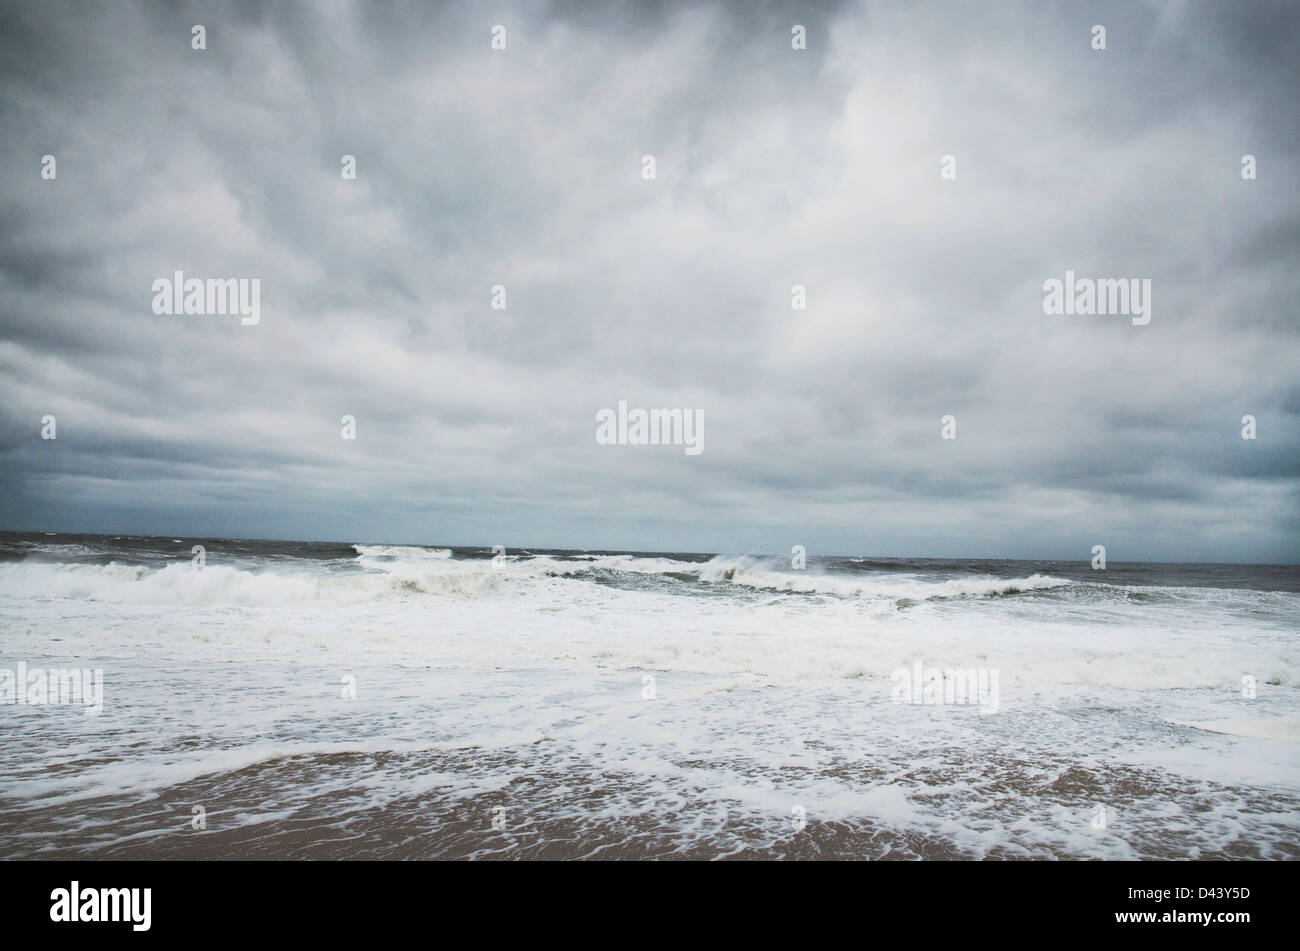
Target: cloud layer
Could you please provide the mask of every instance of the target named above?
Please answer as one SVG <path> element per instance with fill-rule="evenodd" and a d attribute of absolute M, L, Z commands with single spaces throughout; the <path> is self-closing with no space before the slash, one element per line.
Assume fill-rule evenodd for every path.
<path fill-rule="evenodd" d="M 660 550 L 755 551 L 1086 558 L 1100 542 L 1111 560 L 1300 561 L 1300 349 L 1298 343 L 1300 13 L 1289 3 L 622 4 L 592 13 L 585 4 L 159 5 L 4 4 L 0 32 L 0 203 L 0 528 Z M 261 278 L 262 320 L 153 314 L 151 282 L 178 269 L 190 276 Z M 596 413 L 625 399 L 633 406 L 701 408 L 706 451 L 596 444 Z M 1043 314 L 1043 281 L 1078 275 L 1152 279 L 1152 321 Z M 791 49 L 792 25 L 806 26 L 807 50 Z M 57 417 L 57 440 L 41 439 L 43 415 Z M 356 416 L 357 440 L 340 438 L 343 415 Z M 1257 440 L 1240 438 L 1244 414 L 1257 418 Z M 57 157 L 57 179 L 41 180 L 44 154 Z M 191 49 L 192 25 L 205 25 L 207 49 Z M 1258 179 L 1242 180 L 1244 154 L 1256 156 Z M 807 287 L 807 309 L 791 309 L 794 284 Z M 957 417 L 957 439 L 939 438 L 946 414 Z M 356 181 L 339 174 L 344 154 L 356 156 Z M 493 25 L 506 26 L 506 50 L 491 49 Z M 1092 25 L 1106 26 L 1106 50 L 1092 49 Z M 490 307 L 493 285 L 507 288 L 506 310 Z M 942 156 L 955 156 L 956 180 L 940 177 Z M 655 156 L 656 179 L 641 178 L 644 154 Z"/>

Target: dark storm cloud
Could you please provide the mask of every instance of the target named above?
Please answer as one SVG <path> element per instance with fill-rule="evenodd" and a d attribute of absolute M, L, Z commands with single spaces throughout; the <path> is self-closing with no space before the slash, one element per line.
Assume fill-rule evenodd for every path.
<path fill-rule="evenodd" d="M 530 545 L 919 554 L 1089 557 L 1092 543 L 1124 558 L 1296 560 L 1299 486 L 1297 293 L 1300 18 L 1291 4 L 617 3 L 534 3 L 488 9 L 476 4 L 4 4 L 0 9 L 0 212 L 1 527 Z M 190 277 L 260 277 L 262 321 L 153 315 L 151 283 L 180 269 Z M 595 412 L 618 404 L 703 408 L 705 452 L 595 444 Z M 1153 321 L 1044 315 L 1042 283 L 1072 270 L 1080 276 L 1152 279 Z M 957 181 L 940 180 L 940 156 L 957 156 Z M 791 310 L 791 285 L 807 286 L 808 310 Z M 58 179 L 39 179 L 43 154 L 57 156 Z M 957 417 L 958 439 L 940 440 L 940 417 Z M 490 29 L 506 25 L 508 50 L 490 50 Z M 357 417 L 358 440 L 340 439 L 342 415 Z M 44 414 L 57 416 L 58 440 L 39 438 Z M 1259 180 L 1241 180 L 1245 153 L 1257 156 Z M 808 50 L 790 49 L 793 24 L 806 26 Z M 357 181 L 340 179 L 342 155 L 356 156 Z M 194 23 L 207 27 L 207 50 L 190 49 Z M 657 180 L 640 179 L 644 153 L 656 155 Z M 1092 25 L 1107 27 L 1107 50 L 1090 48 Z M 1244 414 L 1258 419 L 1258 439 L 1240 439 Z M 489 308 L 495 284 L 507 287 L 508 309 Z"/>

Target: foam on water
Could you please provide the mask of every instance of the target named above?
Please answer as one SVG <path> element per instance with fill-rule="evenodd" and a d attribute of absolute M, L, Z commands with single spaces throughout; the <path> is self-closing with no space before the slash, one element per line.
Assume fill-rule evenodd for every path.
<path fill-rule="evenodd" d="M 1289 591 L 1100 583 L 1041 572 L 927 571 L 857 561 L 851 572 L 816 563 L 797 573 L 776 559 L 615 554 L 510 554 L 374 544 L 294 554 L 208 552 L 207 567 L 195 570 L 180 552 L 134 563 L 89 564 L 71 547 L 0 565 L 0 662 L 104 668 L 105 713 L 92 718 L 71 707 L 0 706 L 0 728 L 23 739 L 0 752 L 0 855 L 34 854 L 50 845 L 102 854 L 166 854 L 173 841 L 121 803 L 203 796 L 273 853 L 286 817 L 309 817 L 338 831 L 366 822 L 374 809 L 466 811 L 498 797 L 530 835 L 487 842 L 473 829 L 439 839 L 398 821 L 370 835 L 440 854 L 490 855 L 566 842 L 581 855 L 643 846 L 654 854 L 798 854 L 799 842 L 866 855 L 1137 857 L 1222 854 L 1293 855 L 1297 838 L 1297 596 Z M 894 703 L 892 672 L 922 668 L 993 669 L 1000 673 L 999 711 Z M 1089 821 L 1099 801 L 1118 813 L 1104 836 Z M 807 809 L 806 838 L 790 837 L 792 805 Z M 1256 697 L 1242 699 L 1242 675 L 1255 677 Z M 356 697 L 342 697 L 343 677 L 355 677 Z"/>

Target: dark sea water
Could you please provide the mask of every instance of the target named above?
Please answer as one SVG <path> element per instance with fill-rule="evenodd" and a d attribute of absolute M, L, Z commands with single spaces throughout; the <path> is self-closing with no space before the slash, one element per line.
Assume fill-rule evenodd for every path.
<path fill-rule="evenodd" d="M 802 570 L 788 556 L 511 549 L 12 533 L 0 534 L 0 701 L 6 700 L 4 671 L 70 669 L 101 672 L 100 711 L 83 701 L 0 703 L 0 857 L 951 858 L 1293 858 L 1300 854 L 1300 570 L 1295 566 L 1060 562 L 809 556 Z"/>

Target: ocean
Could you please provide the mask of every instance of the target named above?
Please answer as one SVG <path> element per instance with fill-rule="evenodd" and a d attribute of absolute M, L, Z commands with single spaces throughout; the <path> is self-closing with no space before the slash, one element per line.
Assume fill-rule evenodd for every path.
<path fill-rule="evenodd" d="M 803 569 L 784 556 L 482 548 L 3 532 L 0 562 L 0 858 L 947 859 L 1294 859 L 1300 855 L 1300 568 L 1293 566 L 1111 563 L 1102 571 L 1078 562 L 809 556 Z M 51 669 L 101 672 L 96 712 L 87 696 L 39 694 L 23 681 Z"/>

